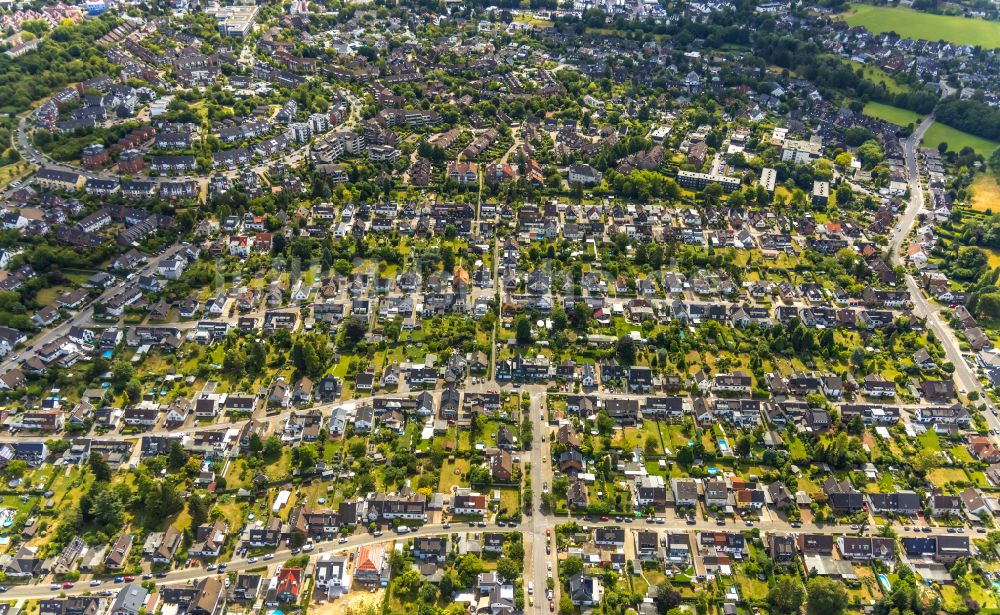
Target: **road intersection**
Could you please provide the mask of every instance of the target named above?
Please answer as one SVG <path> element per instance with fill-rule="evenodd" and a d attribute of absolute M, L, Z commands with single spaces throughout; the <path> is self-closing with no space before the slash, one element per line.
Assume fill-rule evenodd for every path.
<path fill-rule="evenodd" d="M 343 540 L 319 541 L 310 554 L 313 559 L 321 555 L 345 553 L 361 547 L 384 542 L 460 532 L 520 532 L 525 540 L 525 588 L 531 583 L 534 589 L 530 602 L 526 596 L 526 612 L 544 613 L 551 602 L 545 595 L 549 578 L 555 579 L 552 602 L 558 605 L 557 557 L 554 540 L 555 526 L 570 520 L 543 508 L 543 493 L 551 487 L 554 476 L 550 452 L 552 428 L 549 422 L 545 387 L 527 386 L 522 389 L 529 397 L 528 413 L 534 437 L 525 468 L 531 481 L 530 513 L 518 525 L 510 526 L 487 522 L 466 527 L 428 524 L 400 536 L 391 532 L 378 536 L 367 533 L 357 533 Z M 904 265 L 901 255 L 906 240 L 924 208 L 923 188 L 917 155 L 920 140 L 933 121 L 929 116 L 904 143 L 904 153 L 909 180 L 910 198 L 906 208 L 899 217 L 890 237 L 890 259 L 893 265 Z M 984 393 L 982 386 L 962 354 L 954 332 L 942 319 L 938 309 L 926 299 L 913 275 L 906 273 L 905 282 L 912 299 L 914 314 L 926 319 L 927 327 L 934 332 L 955 368 L 955 376 L 963 390 Z M 65 322 L 40 334 L 29 342 L 29 349 L 0 363 L 0 370 L 10 369 L 37 349 L 67 333 L 71 326 L 93 324 L 93 304 L 107 299 L 119 289 L 111 287 Z M 762 532 L 842 534 L 871 532 L 866 528 L 858 529 L 836 524 L 792 523 L 771 514 L 756 525 Z M 632 526 L 682 532 L 723 530 L 715 519 L 698 517 L 691 520 L 668 513 L 651 521 L 643 519 L 630 519 Z M 66 590 L 51 591 L 44 580 L 34 584 L 10 587 L 5 599 L 33 599 L 90 593 L 118 586 L 108 582 L 91 588 L 86 581 Z M 247 421 L 232 421 L 171 430 L 158 429 L 136 434 L 107 434 L 101 438 L 127 440 L 160 433 L 173 435 L 242 427 Z M 272 559 L 264 561 L 238 556 L 227 563 L 227 572 L 241 572 L 282 564 L 294 555 L 289 548 L 274 551 Z M 215 573 L 198 566 L 191 566 L 169 572 L 154 581 L 159 585 L 185 584 Z M 171 257 L 181 246 L 173 246 L 144 266 L 139 273 L 153 272 L 160 261 Z M 322 412 L 334 407 L 370 403 L 375 397 L 363 398 L 316 406 Z M 627 522 L 585 520 L 579 522 L 590 527 L 629 526 Z M 294 410 L 286 410 L 278 413 L 259 416 L 258 421 L 282 422 Z M 913 527 L 893 528 L 897 535 L 927 535 L 924 529 Z M 492 380 L 481 385 L 465 387 L 469 391 L 501 388 Z M 989 413 L 984 413 L 991 428 L 1000 430 L 1000 419 Z M 597 397 L 644 397 L 598 391 Z M 34 438 L 2 436 L 0 443 Z M 24 139 L 23 131 L 19 131 L 19 140 Z M 494 245 L 495 261 L 498 248 Z M 33 147 L 25 141 L 23 147 Z"/>

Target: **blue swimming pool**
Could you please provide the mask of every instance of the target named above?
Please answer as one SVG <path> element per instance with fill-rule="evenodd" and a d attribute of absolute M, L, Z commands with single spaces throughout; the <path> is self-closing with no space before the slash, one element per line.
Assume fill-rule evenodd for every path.
<path fill-rule="evenodd" d="M 721 440 L 721 438 L 718 442 L 718 446 L 720 451 L 725 452 L 729 450 L 728 442 L 725 440 Z"/>
<path fill-rule="evenodd" d="M 891 592 L 892 588 L 888 578 L 884 573 L 879 573 L 877 576 L 878 581 L 885 591 L 887 593 Z"/>

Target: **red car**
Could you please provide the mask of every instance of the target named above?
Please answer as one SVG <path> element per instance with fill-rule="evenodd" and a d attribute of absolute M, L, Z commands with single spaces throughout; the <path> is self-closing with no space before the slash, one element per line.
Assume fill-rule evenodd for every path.
<path fill-rule="evenodd" d="M 65 581 L 67 582 L 62 583 L 62 588 L 65 589 L 69 589 L 73 587 L 74 587 L 74 583 L 69 581 Z"/>
<path fill-rule="evenodd" d="M 550 528 L 546 528 L 546 536 L 549 537 L 551 536 L 551 532 Z"/>
<path fill-rule="evenodd" d="M 135 577 L 130 575 L 124 577 L 124 581 L 127 583 L 132 582 L 135 580 Z"/>
<path fill-rule="evenodd" d="M 603 516 L 599 519 L 603 522 L 605 522 L 609 521 L 609 517 L 607 516 Z"/>
<path fill-rule="evenodd" d="M 550 612 L 554 612 L 555 608 L 555 606 L 554 601 L 550 601 L 549 606 Z"/>

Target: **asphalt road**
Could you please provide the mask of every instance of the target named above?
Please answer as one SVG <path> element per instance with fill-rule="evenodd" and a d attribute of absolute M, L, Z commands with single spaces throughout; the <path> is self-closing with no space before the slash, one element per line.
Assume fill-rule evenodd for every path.
<path fill-rule="evenodd" d="M 905 164 L 908 176 L 910 192 L 910 199 L 903 213 L 897 220 L 890 242 L 890 259 L 894 265 L 903 264 L 903 254 L 904 244 L 924 204 L 923 193 L 917 158 L 917 150 L 923 136 L 934 120 L 933 116 L 928 116 L 903 143 Z"/>
<path fill-rule="evenodd" d="M 541 504 L 543 488 L 547 485 L 550 490 L 553 474 L 548 460 L 551 456 L 549 449 L 551 441 L 545 404 L 545 392 L 532 390 L 529 394 L 531 401 L 529 412 L 533 431 L 533 440 L 530 455 L 533 499 L 532 506 L 533 514 L 526 519 L 530 530 L 524 536 L 526 559 L 525 578 L 534 582 L 534 607 L 528 606 L 526 597 L 526 611 L 539 613 L 547 611 L 548 601 L 545 597 L 546 585 L 549 564 L 555 567 L 554 553 L 547 555 L 544 547 L 553 537 L 546 537 L 546 529 L 552 529 L 559 522 L 543 513 Z M 557 602 L 559 598 L 557 592 L 553 598 Z"/>
<path fill-rule="evenodd" d="M 540 391 L 531 391 L 530 417 L 534 430 L 534 445 L 529 453 L 533 492 L 532 513 L 516 528 L 502 528 L 493 523 L 473 528 L 459 524 L 447 530 L 440 525 L 427 525 L 405 536 L 387 533 L 379 538 L 366 533 L 352 536 L 343 543 L 336 541 L 318 543 L 311 554 L 313 560 L 325 553 L 343 553 L 363 546 L 400 539 L 468 531 L 519 531 L 524 533 L 526 556 L 525 578 L 534 581 L 534 606 L 526 609 L 538 613 L 547 612 L 548 601 L 544 596 L 549 563 L 555 568 L 555 554 L 545 555 L 546 532 L 567 519 L 541 513 L 541 497 L 545 483 L 551 487 L 553 473 L 549 463 L 550 429 L 543 417 L 545 395 Z M 898 220 L 890 240 L 891 261 L 900 265 L 903 245 L 924 205 L 916 152 L 920 139 L 933 120 L 928 117 L 903 145 L 909 179 L 911 196 L 906 209 Z M 907 274 L 906 283 L 913 300 L 915 314 L 924 317 L 941 342 L 949 359 L 956 367 L 955 375 L 961 387 L 969 391 L 983 389 L 961 354 L 954 332 L 943 323 L 936 307 L 927 301 L 912 275 Z M 119 586 L 107 583 L 94 589 L 85 580 L 69 590 L 50 591 L 46 582 L 13 587 L 4 595 L 4 599 L 37 599 L 61 594 L 76 595 Z M 802 524 L 801 528 L 793 528 L 788 522 L 773 518 L 756 526 L 767 532 L 811 532 L 827 534 L 852 533 L 848 526 Z M 647 525 L 658 530 L 690 531 L 747 529 L 742 525 L 718 526 L 715 521 L 698 519 L 690 526 L 685 519 L 665 518 L 663 524 Z M 93 315 L 91 303 L 70 320 L 31 339 L 33 350 L 66 333 L 72 324 L 87 324 Z M 291 556 L 289 549 L 278 549 L 271 560 L 260 559 L 254 562 L 239 557 L 228 563 L 228 571 L 237 572 L 281 564 Z M 198 566 L 171 571 L 165 578 L 155 580 L 162 585 L 189 583 L 211 573 Z M 26 152 L 37 154 L 22 130 L 18 130 L 18 142 Z M 234 428 L 243 422 L 216 424 L 188 430 Z M 176 246 L 143 268 L 144 273 L 154 269 L 161 258 L 167 258 L 176 250 Z M 614 522 L 580 522 L 593 527 L 622 525 Z M 1000 420 L 986 413 L 991 428 L 1000 429 Z M 899 535 L 926 535 L 909 529 L 896 529 Z M 0 370 L 10 369 L 15 363 L 9 359 L 0 364 Z M 101 294 L 102 301 L 108 298 L 118 289 L 112 288 Z M 647 523 L 636 519 L 632 527 L 646 527 Z M 351 403 L 361 403 L 371 398 L 362 398 Z M 282 415 L 267 417 L 274 421 Z M 22 359 L 29 354 L 22 351 Z"/>
<path fill-rule="evenodd" d="M 63 322 L 53 327 L 45 329 L 24 344 L 32 347 L 28 350 L 16 350 L 7 356 L 0 364 L 0 372 L 5 372 L 17 366 L 23 361 L 35 355 L 40 348 L 60 337 L 68 333 L 71 326 L 89 326 L 93 324 L 93 305 L 97 302 L 105 302 L 121 290 L 121 285 L 115 284 L 103 291 L 96 300 L 90 301 L 74 314 Z M 174 245 L 164 251 L 162 255 L 150 259 L 147 265 L 136 271 L 136 278 L 143 275 L 155 273 L 156 268 L 160 262 L 174 255 L 182 246 Z"/>
<path fill-rule="evenodd" d="M 954 375 L 960 388 L 968 392 L 977 391 L 984 400 L 986 396 L 981 383 L 961 351 L 955 331 L 945 322 L 940 313 L 940 307 L 927 299 L 914 276 L 908 272 L 905 276 L 905 282 L 913 303 L 914 314 L 926 319 L 926 325 L 935 335 L 942 345 L 948 359 L 955 367 Z M 906 209 L 897 222 L 891 241 L 891 260 L 893 265 L 904 265 L 904 252 L 907 239 L 918 216 L 924 208 L 924 190 L 917 155 L 920 140 L 933 121 L 933 117 L 929 116 L 917 127 L 912 136 L 904 142 L 904 154 L 910 193 L 910 200 Z M 988 412 L 983 414 L 990 429 L 1000 430 L 1000 419 Z"/>
<path fill-rule="evenodd" d="M 525 546 L 541 553 L 541 569 L 538 568 L 537 555 L 533 560 L 533 574 L 525 573 L 525 578 L 535 581 L 535 612 L 546 612 L 548 600 L 544 599 L 546 572 L 545 561 L 552 561 L 555 574 L 555 551 L 549 559 L 544 552 L 544 528 L 567 522 L 566 518 L 548 517 L 536 514 L 516 527 L 501 527 L 494 523 L 488 523 L 483 527 L 471 527 L 467 524 L 455 523 L 449 529 L 439 525 L 426 525 L 403 536 L 388 531 L 379 538 L 367 533 L 352 535 L 344 544 L 336 540 L 317 543 L 310 555 L 310 561 L 315 562 L 322 554 L 343 554 L 364 546 L 419 537 L 441 535 L 463 532 L 524 532 Z M 639 519 L 630 524 L 613 522 L 594 522 L 578 519 L 579 524 L 591 527 L 625 527 L 690 532 L 694 531 L 745 530 L 745 526 L 730 522 L 724 527 L 718 526 L 714 521 L 697 518 L 695 525 L 688 525 L 684 519 L 664 518 L 664 524 L 651 524 Z M 98 587 L 90 587 L 88 579 L 79 582 L 71 589 L 50 590 L 48 580 L 29 585 L 13 586 L 3 596 L 3 600 L 32 599 L 52 597 L 64 594 L 69 596 L 87 594 L 122 587 L 109 580 Z M 798 529 L 781 520 L 774 520 L 765 524 L 756 524 L 762 531 L 784 533 L 855 534 L 848 526 L 803 524 Z M 277 549 L 272 560 L 264 560 L 261 556 L 251 563 L 248 558 L 236 558 L 227 563 L 226 572 L 242 572 L 280 565 L 292 556 L 290 549 Z M 159 586 L 185 584 L 218 572 L 194 566 L 169 572 L 166 578 L 153 579 Z M 920 532 L 896 527 L 896 534 L 900 536 L 928 535 Z M 626 542 L 631 541 L 631 535 L 626 533 Z M 539 529 L 543 540 L 537 540 Z"/>

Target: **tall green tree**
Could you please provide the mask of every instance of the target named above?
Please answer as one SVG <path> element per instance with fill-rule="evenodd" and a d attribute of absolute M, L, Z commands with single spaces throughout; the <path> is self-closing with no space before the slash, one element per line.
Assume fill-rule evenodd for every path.
<path fill-rule="evenodd" d="M 636 361 L 637 352 L 635 342 L 630 335 L 622 335 L 619 339 L 616 348 L 616 354 L 619 362 L 624 366 L 628 367 L 634 365 Z"/>
<path fill-rule="evenodd" d="M 843 585 L 831 579 L 823 577 L 815 577 L 809 580 L 807 587 L 808 598 L 807 607 L 807 615 L 840 615 L 846 611 L 849 602 L 847 593 Z"/>
<path fill-rule="evenodd" d="M 191 527 L 193 532 L 199 526 L 207 522 L 209 513 L 210 505 L 209 501 L 201 495 L 194 495 L 188 499 L 187 506 L 189 514 L 191 518 Z"/>
<path fill-rule="evenodd" d="M 515 321 L 515 334 L 517 343 L 523 345 L 530 344 L 532 341 L 532 337 L 531 324 L 526 315 L 520 314 Z"/>
<path fill-rule="evenodd" d="M 798 578 L 786 575 L 777 577 L 768 594 L 767 599 L 773 613 L 777 615 L 790 615 L 799 613 L 806 596 L 805 588 Z"/>

